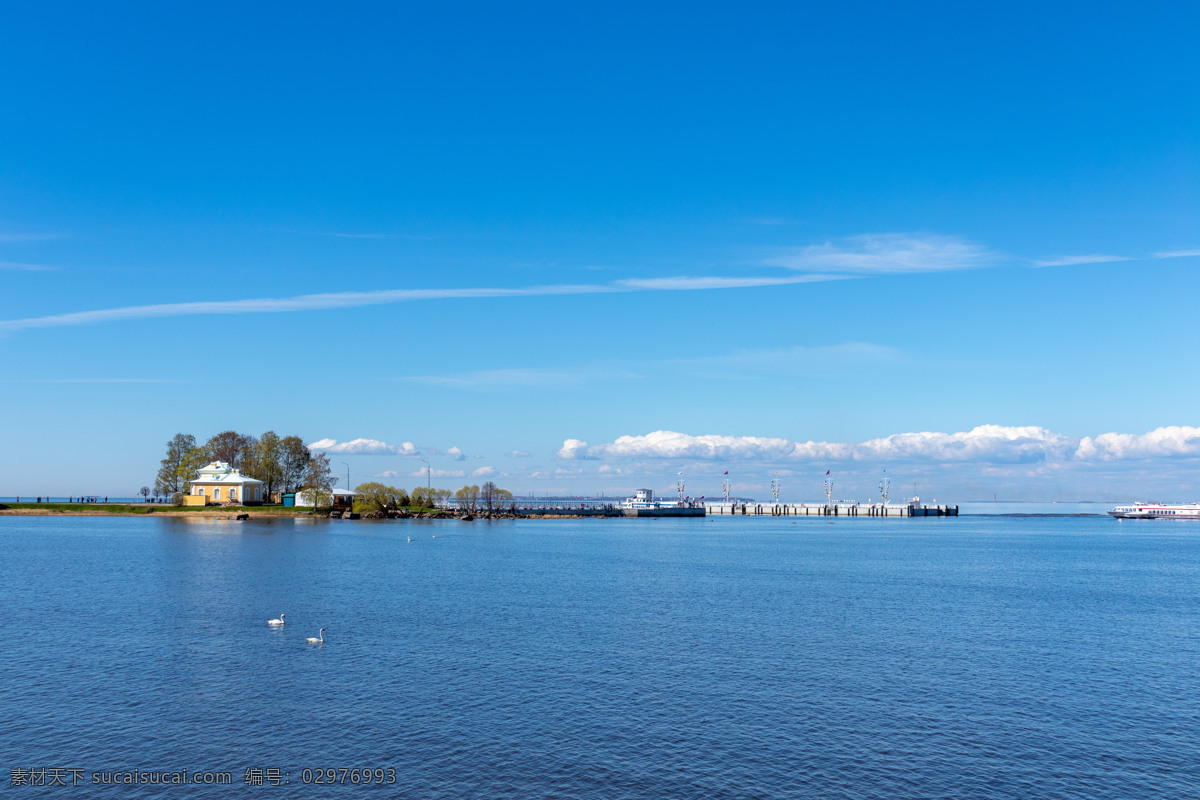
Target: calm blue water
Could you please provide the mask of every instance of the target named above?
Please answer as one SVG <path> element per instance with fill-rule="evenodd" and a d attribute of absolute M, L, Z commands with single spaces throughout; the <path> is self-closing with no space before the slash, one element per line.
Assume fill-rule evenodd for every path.
<path fill-rule="evenodd" d="M 0 775 L 10 796 L 227 797 L 605 798 L 1196 798 L 1200 789 L 1200 525 L 1084 518 L 584 520 L 485 523 L 235 522 L 182 519 L 0 517 L 0 721 Z M 230 787 L 92 787 L 91 772 L 133 770 L 230 771 Z M 393 786 L 331 789 L 303 784 L 305 768 L 395 769 Z M 10 786 L 13 769 L 80 769 L 84 788 L 44 790 Z M 247 768 L 290 773 L 287 786 L 246 787 Z M 282 611 L 289 624 L 273 631 L 264 622 Z M 304 642 L 326 627 L 322 648 Z"/>

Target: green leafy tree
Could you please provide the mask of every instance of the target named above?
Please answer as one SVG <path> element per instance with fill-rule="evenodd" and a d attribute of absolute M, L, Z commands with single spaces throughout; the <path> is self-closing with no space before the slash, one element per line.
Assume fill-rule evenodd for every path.
<path fill-rule="evenodd" d="M 467 514 L 474 514 L 477 510 L 480 498 L 480 487 L 477 485 L 468 485 L 455 492 L 455 498 L 457 506 L 460 510 Z"/>
<path fill-rule="evenodd" d="M 191 478 L 189 454 L 197 448 L 195 437 L 190 434 L 178 433 L 167 444 L 166 456 L 162 459 L 155 483 L 155 494 L 167 496 L 186 490 L 185 484 Z"/>
<path fill-rule="evenodd" d="M 367 482 L 355 488 L 354 510 L 361 513 L 394 511 L 409 504 L 409 496 L 404 490 L 382 484 L 378 482 Z"/>
<path fill-rule="evenodd" d="M 186 494 L 190 493 L 191 484 L 196 478 L 200 469 L 206 466 L 212 460 L 206 447 L 194 447 L 186 453 L 180 466 L 182 481 L 182 493 Z"/>
<path fill-rule="evenodd" d="M 280 454 L 280 484 L 282 492 L 294 492 L 303 485 L 304 479 L 311 457 L 311 453 L 299 436 L 287 436 L 280 440 L 279 444 Z"/>
<path fill-rule="evenodd" d="M 419 486 L 414 488 L 410 496 L 410 505 L 414 508 L 435 508 L 438 502 L 439 494 L 442 490 L 432 489 L 425 486 Z"/>
<path fill-rule="evenodd" d="M 281 438 L 272 431 L 267 431 L 257 441 L 253 457 L 254 467 L 252 472 L 243 471 L 257 479 L 263 481 L 264 497 L 268 499 L 279 489 L 283 472 Z"/>

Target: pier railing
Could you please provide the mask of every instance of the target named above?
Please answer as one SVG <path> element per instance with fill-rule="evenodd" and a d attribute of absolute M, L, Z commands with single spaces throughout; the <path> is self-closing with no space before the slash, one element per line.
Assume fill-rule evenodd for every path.
<path fill-rule="evenodd" d="M 707 514 L 714 515 L 757 516 L 817 516 L 840 517 L 903 517 L 958 516 L 958 506 L 921 504 L 837 503 L 809 504 L 747 503 L 706 503 Z"/>

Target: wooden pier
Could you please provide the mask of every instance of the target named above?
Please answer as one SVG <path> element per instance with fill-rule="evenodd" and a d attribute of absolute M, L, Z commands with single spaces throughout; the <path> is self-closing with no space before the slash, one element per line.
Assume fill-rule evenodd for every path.
<path fill-rule="evenodd" d="M 756 516 L 814 516 L 837 517 L 905 517 L 958 516 L 958 506 L 911 503 L 907 504 L 837 503 L 811 504 L 717 503 L 706 503 L 708 515 Z"/>

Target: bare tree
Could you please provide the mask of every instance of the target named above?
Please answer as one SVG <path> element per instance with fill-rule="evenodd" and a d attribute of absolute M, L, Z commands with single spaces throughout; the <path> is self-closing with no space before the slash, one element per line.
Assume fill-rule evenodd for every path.
<path fill-rule="evenodd" d="M 149 486 L 144 486 L 140 488 L 138 493 L 142 496 L 144 501 L 148 498 L 152 491 Z"/>
<path fill-rule="evenodd" d="M 495 483 L 491 481 L 486 481 L 479 489 L 479 500 L 483 511 L 490 517 L 491 517 L 495 509 L 496 495 L 498 488 Z"/>
<path fill-rule="evenodd" d="M 312 493 L 315 507 L 327 507 L 332 505 L 332 490 L 337 481 L 332 475 L 329 459 L 325 453 L 311 455 L 304 475 L 303 484 L 304 490 Z"/>

